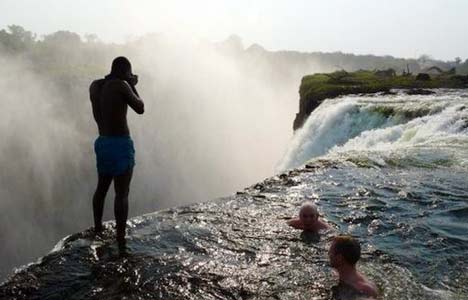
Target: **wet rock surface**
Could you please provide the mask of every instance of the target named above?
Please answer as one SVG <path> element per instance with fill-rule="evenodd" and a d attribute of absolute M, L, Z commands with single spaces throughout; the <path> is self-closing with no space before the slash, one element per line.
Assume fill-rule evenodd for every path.
<path fill-rule="evenodd" d="M 361 270 L 379 286 L 383 299 L 448 299 L 466 296 L 466 262 L 463 251 L 468 245 L 467 232 L 448 235 L 430 229 L 431 216 L 445 213 L 456 219 L 467 216 L 466 197 L 468 192 L 456 178 L 439 185 L 431 180 L 437 175 L 442 181 L 447 178 L 433 170 L 418 177 L 410 171 L 382 170 L 371 168 L 359 168 L 349 163 L 337 164 L 324 162 L 310 163 L 302 168 L 267 179 L 231 196 L 209 202 L 166 210 L 131 219 L 128 228 L 128 256 L 120 257 L 114 239 L 113 223 L 108 223 L 102 236 L 95 238 L 90 230 L 67 237 L 58 244 L 52 252 L 35 263 L 19 271 L 0 287 L 0 299 L 360 299 L 358 295 L 336 285 L 336 278 L 328 264 L 327 253 L 330 240 L 338 231 L 360 237 L 363 250 Z M 317 236 L 292 229 L 286 225 L 287 219 L 295 215 L 304 200 L 314 200 L 327 220 L 336 230 Z M 447 264 L 451 265 L 450 274 L 443 274 Z M 430 183 L 437 186 L 423 186 Z"/>

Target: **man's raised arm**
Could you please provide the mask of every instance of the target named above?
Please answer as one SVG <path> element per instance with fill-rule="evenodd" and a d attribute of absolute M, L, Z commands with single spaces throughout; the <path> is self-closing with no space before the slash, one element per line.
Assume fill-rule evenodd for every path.
<path fill-rule="evenodd" d="M 133 91 L 132 87 L 125 81 L 123 81 L 122 88 L 124 95 L 128 105 L 137 113 L 139 114 L 143 114 L 144 112 L 144 103 L 136 91 L 137 90 Z"/>

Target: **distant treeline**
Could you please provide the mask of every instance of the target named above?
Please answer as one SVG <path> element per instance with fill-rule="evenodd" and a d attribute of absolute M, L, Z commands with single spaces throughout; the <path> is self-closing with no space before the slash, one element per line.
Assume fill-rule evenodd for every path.
<path fill-rule="evenodd" d="M 460 59 L 448 62 L 434 60 L 427 56 L 415 59 L 332 53 L 303 53 L 292 51 L 269 51 L 256 44 L 245 49 L 240 38 L 233 36 L 220 43 L 182 40 L 162 34 L 148 34 L 121 44 L 104 43 L 95 35 L 80 35 L 67 30 L 39 36 L 21 26 L 12 25 L 0 31 L 0 63 L 3 74 L 0 78 L 2 117 L 0 121 L 0 164 L 3 170 L 0 174 L 0 238 L 4 242 L 0 248 L 0 278 L 14 266 L 22 265 L 47 252 L 55 242 L 65 235 L 90 226 L 92 219 L 90 205 L 95 182 L 94 157 L 92 144 L 97 133 L 89 101 L 88 88 L 93 79 L 101 78 L 109 72 L 112 58 L 122 55 L 129 57 L 140 80 L 138 88 L 148 107 L 144 117 L 131 123 L 138 151 L 138 169 L 133 186 L 131 215 L 137 215 L 170 206 L 202 201 L 230 193 L 257 180 L 271 175 L 270 171 L 290 137 L 290 122 L 297 109 L 298 90 L 302 77 L 313 73 L 363 69 L 380 70 L 392 68 L 397 74 L 407 70 L 415 74 L 428 67 L 436 66 L 444 72 L 453 68 L 462 73 L 468 73 L 468 61 L 462 64 Z"/>
<path fill-rule="evenodd" d="M 69 31 L 59 31 L 39 37 L 34 33 L 16 25 L 11 25 L 0 31 L 0 52 L 4 54 L 23 58 L 31 62 L 34 69 L 40 72 L 46 72 L 50 75 L 62 75 L 69 72 L 72 66 L 75 75 L 82 75 L 93 76 L 102 73 L 112 57 L 123 52 L 128 53 L 142 45 L 149 44 L 153 45 L 164 44 L 170 38 L 161 34 L 148 34 L 123 44 L 103 43 L 95 34 L 87 34 L 83 36 Z M 252 67 L 258 66 L 264 69 L 267 67 L 275 78 L 282 77 L 297 73 L 310 74 L 312 69 L 321 72 L 330 72 L 338 70 L 354 71 L 359 70 L 380 70 L 392 68 L 398 73 L 409 71 L 415 74 L 434 66 L 446 71 L 454 68 L 458 74 L 468 74 L 468 58 L 463 63 L 461 58 L 457 57 L 452 61 L 444 61 L 436 60 L 427 55 L 423 55 L 416 59 L 406 59 L 389 56 L 357 55 L 339 52 L 328 53 L 316 52 L 278 51 L 269 51 L 256 44 L 244 49 L 241 39 L 237 36 L 233 35 L 223 42 L 211 45 L 229 55 L 233 55 Z"/>

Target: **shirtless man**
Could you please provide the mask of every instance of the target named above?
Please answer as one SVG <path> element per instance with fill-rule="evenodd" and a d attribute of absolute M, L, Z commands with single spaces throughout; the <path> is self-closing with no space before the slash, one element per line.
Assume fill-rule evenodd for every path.
<path fill-rule="evenodd" d="M 356 264 L 360 258 L 361 253 L 361 249 L 358 241 L 350 236 L 338 236 L 334 238 L 329 250 L 329 258 L 331 266 L 338 272 L 340 284 L 343 284 L 352 288 L 356 291 L 367 296 L 373 297 L 377 297 L 378 294 L 376 285 L 370 281 L 362 274 L 357 271 Z"/>
<path fill-rule="evenodd" d="M 294 228 L 299 229 L 306 231 L 317 233 L 321 230 L 323 230 L 331 228 L 329 225 L 319 219 L 319 214 L 317 208 L 313 203 L 308 201 L 301 206 L 299 213 L 299 217 L 288 221 L 288 225 Z"/>
<path fill-rule="evenodd" d="M 144 104 L 135 88 L 138 77 L 132 74 L 131 64 L 126 57 L 116 57 L 112 63 L 111 73 L 103 79 L 93 81 L 89 89 L 93 115 L 98 127 L 99 135 L 94 144 L 97 162 L 98 180 L 97 187 L 93 199 L 94 226 L 95 232 L 99 234 L 102 230 L 102 217 L 105 197 L 112 181 L 114 182 L 115 196 L 114 211 L 116 222 L 117 240 L 120 252 L 125 251 L 125 232 L 128 213 L 128 197 L 130 183 L 135 162 L 134 157 L 135 152 L 127 122 L 127 109 L 129 105 L 138 114 L 144 114 Z"/>

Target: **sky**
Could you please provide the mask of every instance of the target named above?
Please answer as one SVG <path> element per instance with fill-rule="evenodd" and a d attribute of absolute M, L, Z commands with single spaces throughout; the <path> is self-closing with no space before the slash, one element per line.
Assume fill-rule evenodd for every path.
<path fill-rule="evenodd" d="M 276 0 L 185 0 L 50 0 L 0 0 L 0 28 L 4 29 L 8 25 L 15 24 L 41 35 L 61 30 L 69 30 L 82 35 L 92 33 L 107 42 L 123 42 L 131 38 L 154 32 L 180 36 L 189 36 L 215 41 L 225 40 L 231 33 L 240 36 L 246 46 L 256 42 L 269 50 L 296 50 L 306 52 L 320 51 L 325 52 L 341 51 L 347 53 L 385 55 L 409 58 L 427 54 L 437 59 L 452 60 L 456 57 L 468 59 L 468 40 L 465 33 L 468 28 L 468 0 Z"/>

